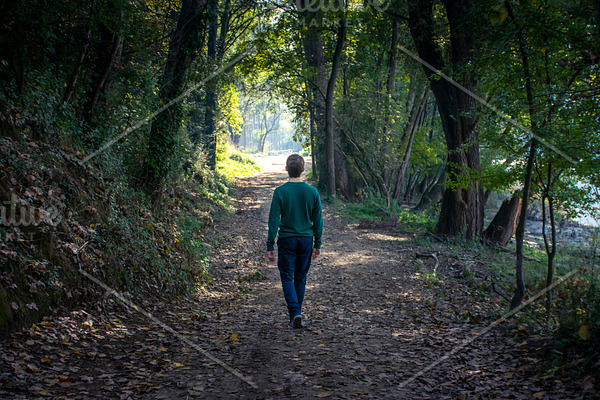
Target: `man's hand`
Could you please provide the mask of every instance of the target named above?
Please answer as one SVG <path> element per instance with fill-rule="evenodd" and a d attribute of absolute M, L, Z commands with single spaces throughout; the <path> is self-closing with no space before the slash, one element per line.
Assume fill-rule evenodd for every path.
<path fill-rule="evenodd" d="M 273 250 L 271 251 L 267 251 L 267 255 L 269 260 L 271 261 L 275 261 L 275 251 Z"/>
<path fill-rule="evenodd" d="M 312 258 L 315 259 L 319 256 L 321 252 L 320 249 L 313 248 L 312 253 Z"/>

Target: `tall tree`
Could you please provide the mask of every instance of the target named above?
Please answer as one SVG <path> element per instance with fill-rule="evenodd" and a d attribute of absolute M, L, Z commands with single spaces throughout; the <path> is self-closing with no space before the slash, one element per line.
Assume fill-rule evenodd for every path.
<path fill-rule="evenodd" d="M 207 0 L 183 0 L 176 27 L 170 42 L 168 55 L 162 78 L 159 99 L 161 104 L 167 104 L 183 93 L 186 83 L 189 70 L 203 45 L 203 33 L 205 25 L 204 16 Z M 148 148 L 145 166 L 145 188 L 152 194 L 155 201 L 160 199 L 160 193 L 164 177 L 168 171 L 171 157 L 176 142 L 175 138 L 181 126 L 182 110 L 181 102 L 177 102 L 156 116 L 153 122 L 148 139 Z"/>
<path fill-rule="evenodd" d="M 458 235 L 466 239 L 474 239 L 481 236 L 483 225 L 483 191 L 477 176 L 480 169 L 478 134 L 476 129 L 474 116 L 476 109 L 473 97 L 459 89 L 450 82 L 442 78 L 429 68 L 423 65 L 425 73 L 429 79 L 431 89 L 436 99 L 448 150 L 446 189 L 443 196 L 441 211 L 436 231 L 443 234 Z M 408 4 L 409 12 L 409 26 L 419 57 L 437 70 L 456 72 L 453 77 L 468 91 L 473 91 L 475 87 L 475 74 L 467 69 L 468 65 L 473 59 L 478 29 L 471 0 L 444 0 L 444 4 L 450 32 L 450 64 L 444 61 L 443 52 L 435 39 L 433 5 L 433 0 L 410 0 Z"/>
<path fill-rule="evenodd" d="M 326 122 L 325 99 L 327 91 L 327 75 L 325 59 L 323 48 L 323 38 L 319 26 L 322 22 L 323 16 L 320 10 L 313 11 L 306 7 L 307 0 L 301 0 L 297 3 L 299 11 L 299 17 L 302 27 L 302 43 L 306 65 L 305 72 L 309 84 L 311 97 L 309 103 L 309 107 L 311 108 L 310 117 L 316 128 L 317 138 L 317 165 L 319 173 L 319 186 L 323 188 L 328 187 L 328 169 L 324 144 L 325 140 L 324 134 L 326 130 L 325 126 Z"/>
<path fill-rule="evenodd" d="M 88 125 L 90 124 L 95 113 L 101 96 L 109 84 L 109 76 L 117 63 L 122 49 L 124 37 L 122 24 L 125 18 L 125 11 L 123 5 L 111 0 L 107 2 L 107 21 L 98 21 L 98 28 L 100 35 L 100 39 L 97 44 L 96 55 L 92 75 L 92 81 L 91 86 L 87 91 L 85 104 L 83 108 L 84 119 Z"/>
<path fill-rule="evenodd" d="M 218 85 L 217 78 L 213 78 L 205 85 L 204 114 L 204 120 L 203 145 L 207 158 L 207 164 L 213 171 L 216 167 L 216 149 L 217 145 L 216 134 L 216 126 L 215 115 L 217 111 L 218 99 Z M 211 0 L 208 9 L 208 22 L 207 55 L 208 64 L 213 68 L 220 63 L 221 53 L 217 50 L 218 34 L 218 14 L 219 4 L 218 0 Z"/>
<path fill-rule="evenodd" d="M 346 25 L 343 19 L 337 31 L 337 36 L 336 45 L 333 57 L 331 71 L 327 85 L 326 101 L 325 142 L 327 166 L 327 194 L 332 197 L 335 197 L 336 191 L 335 147 L 336 140 L 333 122 L 333 105 L 335 88 L 345 42 L 346 38 Z"/>

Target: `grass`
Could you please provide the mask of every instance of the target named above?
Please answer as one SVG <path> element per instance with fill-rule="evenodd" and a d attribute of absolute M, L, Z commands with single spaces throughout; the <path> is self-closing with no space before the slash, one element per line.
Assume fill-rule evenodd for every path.
<path fill-rule="evenodd" d="M 386 199 L 371 194 L 361 201 L 348 203 L 340 203 L 337 205 L 340 213 L 350 222 L 373 221 L 381 221 L 396 217 L 404 230 L 410 232 L 418 232 L 433 231 L 436 223 L 435 209 L 429 210 L 425 212 L 415 212 L 403 209 L 394 201 L 388 208 Z"/>
<path fill-rule="evenodd" d="M 433 231 L 435 228 L 436 220 L 434 216 L 431 212 L 421 212 L 405 211 L 401 211 L 399 217 L 399 222 L 410 231 Z"/>
<path fill-rule="evenodd" d="M 387 207 L 386 200 L 378 196 L 370 194 L 366 198 L 356 202 L 340 202 L 336 205 L 342 215 L 348 220 L 352 222 L 359 222 L 364 220 L 373 221 L 380 221 L 387 218 L 391 215 L 400 213 L 401 211 L 398 205 L 394 203 L 391 207 Z"/>
<path fill-rule="evenodd" d="M 216 171 L 219 176 L 223 177 L 228 184 L 230 184 L 234 182 L 236 178 L 252 176 L 260 172 L 260 167 L 255 163 L 251 157 L 243 153 L 231 146 L 227 145 L 217 156 L 217 164 Z"/>

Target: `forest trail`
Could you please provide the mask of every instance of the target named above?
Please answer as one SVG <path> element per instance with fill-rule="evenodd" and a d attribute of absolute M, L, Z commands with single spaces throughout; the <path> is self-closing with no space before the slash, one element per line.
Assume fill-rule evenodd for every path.
<path fill-rule="evenodd" d="M 493 320 L 493 301 L 484 302 L 459 278 L 426 279 L 425 274 L 434 265 L 427 259 L 420 265 L 414 256 L 419 247 L 412 235 L 388 229 L 360 229 L 342 220 L 332 207 L 325 205 L 323 251 L 309 272 L 304 310 L 307 326 L 303 329 L 289 329 L 276 264 L 265 259 L 266 223 L 272 190 L 286 179 L 283 168 L 284 157 L 262 159 L 263 173 L 240 181 L 236 191 L 237 213 L 216 223 L 209 239 L 214 280 L 198 297 L 171 303 L 149 301 L 141 306 L 184 337 L 187 342 L 108 295 L 100 312 L 80 311 L 58 320 L 47 319 L 14 337 L 2 352 L 2 380 L 21 376 L 21 384 L 0 392 L 2 398 L 228 399 L 322 398 L 433 399 L 590 398 L 578 391 L 578 384 L 538 371 L 535 337 L 512 326 L 501 326 L 479 335 Z M 189 345 L 198 346 L 234 370 L 226 369 Z M 454 354 L 443 357 L 467 339 L 474 341 Z"/>

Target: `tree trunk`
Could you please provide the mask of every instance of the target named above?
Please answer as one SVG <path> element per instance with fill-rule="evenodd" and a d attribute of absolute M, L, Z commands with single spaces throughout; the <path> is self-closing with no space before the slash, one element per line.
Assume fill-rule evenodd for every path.
<path fill-rule="evenodd" d="M 333 121 L 333 102 L 336 82 L 346 37 L 346 27 L 343 21 L 338 28 L 336 45 L 333 57 L 331 72 L 327 86 L 326 101 L 326 110 L 325 141 L 327 165 L 327 194 L 331 197 L 335 197 L 336 193 L 335 162 L 335 139 Z"/>
<path fill-rule="evenodd" d="M 326 154 L 325 149 L 325 135 L 326 129 L 325 124 L 325 100 L 328 82 L 327 82 L 325 58 L 323 51 L 323 39 L 318 27 L 309 25 L 310 21 L 315 20 L 320 21 L 322 18 L 321 11 L 310 12 L 306 4 L 309 0 L 298 0 L 297 4 L 300 6 L 300 18 L 307 22 L 307 26 L 302 28 L 303 32 L 303 45 L 305 58 L 307 62 L 311 95 L 311 101 L 314 112 L 314 121 L 316 125 L 316 145 L 317 149 L 316 156 L 319 175 L 319 187 L 324 188 L 328 187 L 328 171 Z"/>
<path fill-rule="evenodd" d="M 264 115 L 263 113 L 263 118 L 265 130 L 265 132 L 260 139 L 259 144 L 259 149 L 258 149 L 261 154 L 262 152 L 263 154 L 267 136 L 269 132 L 267 125 L 267 123 L 266 110 Z"/>
<path fill-rule="evenodd" d="M 502 203 L 500 208 L 486 230 L 484 232 L 483 237 L 485 241 L 492 243 L 496 243 L 502 246 L 506 246 L 515 232 L 517 224 L 517 219 L 522 206 L 522 199 L 516 194 L 509 199 L 505 199 Z"/>
<path fill-rule="evenodd" d="M 547 255 L 547 272 L 546 287 L 548 290 L 546 294 L 546 313 L 548 317 L 550 316 L 552 301 L 552 291 L 548 288 L 552 285 L 554 272 L 554 266 L 553 262 L 556 254 L 556 226 L 554 214 L 554 205 L 553 198 L 549 193 L 553 185 L 552 174 L 552 163 L 548 162 L 548 171 L 547 184 L 545 185 L 544 192 L 542 195 L 542 232 L 545 250 Z M 549 242 L 546 231 L 546 223 L 545 200 L 548 199 L 548 208 L 551 227 L 551 237 Z"/>
<path fill-rule="evenodd" d="M 94 0 L 91 5 L 89 19 L 85 26 L 84 25 L 83 41 L 74 69 L 67 84 L 65 92 L 63 96 L 63 102 L 67 104 L 70 100 L 74 92 L 75 86 L 78 80 L 84 61 L 89 49 L 92 23 L 92 20 L 94 16 L 96 7 L 96 3 Z"/>
<path fill-rule="evenodd" d="M 523 273 L 523 245 L 529 199 L 531 188 L 532 177 L 537 148 L 537 141 L 535 136 L 531 138 L 523 189 L 523 203 L 515 236 L 516 244 L 516 266 L 515 270 L 516 280 L 516 285 L 515 292 L 509 306 L 511 310 L 516 308 L 521 304 L 524 297 L 525 287 Z M 520 24 L 516 20 L 509 2 L 504 3 L 510 18 L 515 23 L 519 50 L 521 56 L 530 122 L 532 131 L 537 133 L 537 125 L 536 121 L 535 110 L 527 52 L 525 46 L 525 42 Z"/>
<path fill-rule="evenodd" d="M 516 249 L 516 271 L 515 269 L 516 285 L 515 292 L 510 304 L 510 309 L 514 309 L 520 305 L 523 299 L 525 291 L 525 287 L 523 273 L 523 243 L 524 239 L 528 205 L 530 194 L 533 166 L 535 159 L 537 147 L 537 142 L 535 138 L 532 138 L 531 140 L 524 182 L 522 200 L 522 208 L 520 213 L 518 225 L 515 233 Z"/>
<path fill-rule="evenodd" d="M 229 29 L 231 15 L 230 6 L 230 0 L 224 1 L 223 10 L 219 17 L 219 0 L 212 0 L 209 12 L 209 22 L 207 48 L 207 55 L 208 63 L 214 69 L 220 66 L 225 54 L 225 49 L 226 41 Z M 217 140 L 216 123 L 218 116 L 219 91 L 220 87 L 218 76 L 206 83 L 205 89 L 204 108 L 204 130 L 202 134 L 202 144 L 207 157 L 207 165 L 213 171 L 216 167 Z M 198 144 L 199 138 L 193 138 L 196 139 L 195 144 Z"/>
<path fill-rule="evenodd" d="M 393 195 L 394 199 L 399 203 L 402 189 L 402 184 L 405 173 L 409 163 L 414 137 L 417 130 L 420 124 L 418 123 L 425 109 L 425 95 L 426 91 L 423 92 L 419 99 L 419 103 L 416 110 L 411 113 L 411 121 L 409 123 L 410 135 L 408 139 L 407 145 L 401 165 L 398 175 Z"/>
<path fill-rule="evenodd" d="M 217 82 L 218 78 L 214 78 L 206 83 L 205 88 L 204 111 L 204 120 L 203 145 L 206 156 L 207 166 L 214 171 L 216 167 L 216 149 L 217 145 L 216 130 L 216 123 L 215 118 L 218 106 L 218 87 Z M 209 22 L 207 46 L 207 54 L 208 64 L 213 70 L 217 64 L 218 13 L 218 0 L 212 0 L 209 7 L 208 14 Z"/>
<path fill-rule="evenodd" d="M 480 181 L 472 181 L 472 177 L 480 171 L 478 136 L 473 117 L 476 113 L 475 101 L 471 96 L 455 87 L 449 82 L 434 75 L 432 70 L 423 64 L 423 68 L 430 81 L 430 87 L 436 99 L 448 150 L 448 158 L 446 170 L 449 182 L 443 196 L 441 212 L 437 226 L 438 233 L 453 235 L 459 235 L 463 238 L 472 240 L 481 236 L 483 225 L 483 193 Z M 450 31 L 451 55 L 452 66 L 458 66 L 469 64 L 475 47 L 475 20 L 470 16 L 472 5 L 471 0 L 444 0 Z M 436 36 L 434 32 L 433 0 L 410 0 L 409 5 L 409 27 L 420 57 L 438 71 L 445 68 L 441 50 L 434 40 Z M 472 91 L 476 85 L 473 76 L 463 76 L 460 83 L 468 90 Z"/>
<path fill-rule="evenodd" d="M 360 145 L 360 144 L 354 141 L 351 136 L 343 127 L 340 131 L 344 136 L 345 141 L 350 145 L 350 147 L 355 154 L 354 159 L 358 170 L 358 165 L 363 165 L 366 170 L 369 174 L 372 180 L 371 183 L 382 196 L 387 194 L 388 190 L 382 177 L 377 171 L 366 155 L 365 151 Z M 361 176 L 365 175 L 361 172 L 360 172 Z"/>
<path fill-rule="evenodd" d="M 389 56 L 388 61 L 388 74 L 386 86 L 388 101 L 392 100 L 393 93 L 395 89 L 395 81 L 397 65 L 398 53 L 398 28 L 399 22 L 397 18 L 393 18 L 392 23 L 392 36 L 391 40 Z M 390 118 L 389 117 L 389 113 L 386 113 L 386 117 Z"/>
<path fill-rule="evenodd" d="M 404 201 L 408 203 L 411 203 L 414 195 L 414 189 L 419 179 L 420 173 L 419 171 L 418 171 L 414 173 L 409 175 L 409 176 L 406 193 L 405 191 Z"/>
<path fill-rule="evenodd" d="M 159 95 L 160 103 L 166 104 L 177 98 L 184 90 L 189 69 L 202 47 L 200 38 L 203 27 L 202 15 L 206 6 L 206 0 L 183 0 L 175 31 L 172 36 L 169 46 L 169 51 L 162 79 L 162 85 Z M 148 140 L 148 148 L 145 166 L 145 189 L 152 194 L 154 202 L 159 202 L 163 181 L 170 167 L 170 159 L 175 147 L 175 139 L 181 125 L 181 115 L 182 107 L 180 103 L 176 103 L 155 117 L 152 124 Z"/>
<path fill-rule="evenodd" d="M 336 188 L 346 199 L 350 199 L 354 197 L 356 192 L 355 188 L 354 181 L 350 172 L 350 167 L 348 161 L 343 153 L 340 149 L 339 139 L 336 143 L 336 158 L 335 162 L 336 174 Z"/>
<path fill-rule="evenodd" d="M 382 131 L 381 143 L 382 143 L 380 155 L 386 158 L 389 153 L 388 144 L 391 127 L 391 113 L 396 110 L 395 104 L 393 96 L 395 89 L 396 75 L 397 71 L 398 49 L 398 34 L 399 22 L 397 18 L 392 18 L 392 33 L 388 61 L 388 73 L 386 85 L 386 99 L 384 105 L 384 123 Z M 390 188 L 392 186 L 391 182 L 394 169 L 393 163 L 387 163 L 383 165 L 383 178 Z M 390 193 L 386 195 L 388 207 L 391 203 Z"/>
<path fill-rule="evenodd" d="M 101 34 L 101 39 L 97 47 L 98 56 L 96 63 L 96 69 L 91 87 L 92 89 L 88 93 L 83 113 L 86 123 L 91 124 L 97 106 L 101 95 L 105 90 L 110 72 L 113 68 L 117 61 L 122 48 L 123 42 L 122 27 L 116 32 L 103 24 L 99 27 Z M 118 20 L 120 25 L 124 19 L 125 15 L 125 10 L 118 10 Z M 110 43 L 109 47 L 106 43 Z"/>
<path fill-rule="evenodd" d="M 442 198 L 443 194 L 443 182 L 437 182 L 433 185 L 430 188 L 424 192 L 418 204 L 414 207 L 414 211 L 423 211 L 427 209 L 431 204 L 435 204 L 439 202 Z"/>
<path fill-rule="evenodd" d="M 309 107 L 309 112 L 310 134 L 310 140 L 311 156 L 312 176 L 315 181 L 318 181 L 319 173 L 316 162 L 316 157 L 315 142 L 317 134 L 316 131 L 314 115 L 314 111 L 312 107 Z"/>

